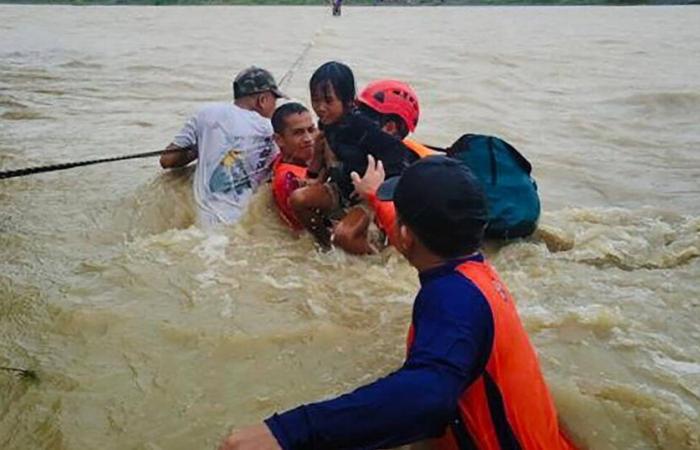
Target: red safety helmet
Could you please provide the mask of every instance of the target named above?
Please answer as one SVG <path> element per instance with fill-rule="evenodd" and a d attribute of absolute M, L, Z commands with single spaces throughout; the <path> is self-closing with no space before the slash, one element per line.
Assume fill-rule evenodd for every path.
<path fill-rule="evenodd" d="M 418 123 L 420 113 L 420 109 L 417 95 L 408 84 L 394 80 L 379 80 L 370 83 L 363 89 L 358 98 L 358 102 L 363 104 L 380 113 L 385 114 L 395 114 L 402 118 L 410 132 L 414 131 Z"/>

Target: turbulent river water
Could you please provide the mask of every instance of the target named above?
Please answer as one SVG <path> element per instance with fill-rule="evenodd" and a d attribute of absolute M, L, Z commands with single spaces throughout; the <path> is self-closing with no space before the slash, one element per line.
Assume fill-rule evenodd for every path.
<path fill-rule="evenodd" d="M 543 200 L 542 235 L 486 250 L 517 298 L 521 315 L 538 351 L 562 421 L 576 442 L 589 449 L 700 449 L 700 25 L 699 7 L 520 7 L 346 8 L 338 19 L 325 7 L 130 7 L 0 6 L 0 170 L 162 149 L 186 120 L 204 101 L 230 101 L 232 75 L 253 62 L 282 76 L 307 49 L 284 87 L 294 96 L 308 102 L 307 81 L 314 68 L 332 58 L 351 64 L 361 85 L 379 77 L 399 78 L 414 84 L 424 109 L 417 137 L 424 142 L 447 145 L 464 132 L 495 134 L 508 139 L 532 161 Z M 418 284 L 415 272 L 392 249 L 373 257 L 350 257 L 339 251 L 318 254 L 308 236 L 293 237 L 278 220 L 267 186 L 258 194 L 241 224 L 205 231 L 194 228 L 189 169 L 165 174 L 154 159 L 144 159 L 0 181 L 0 365 L 34 369 L 38 382 L 0 371 L 0 449 L 212 449 L 229 426 L 253 423 L 275 411 L 343 392 L 381 376 L 401 364 L 412 299 Z"/>

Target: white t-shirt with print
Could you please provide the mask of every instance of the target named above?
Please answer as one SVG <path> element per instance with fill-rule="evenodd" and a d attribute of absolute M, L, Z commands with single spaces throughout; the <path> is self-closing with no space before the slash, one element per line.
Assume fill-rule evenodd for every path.
<path fill-rule="evenodd" d="M 254 111 L 243 109 L 232 103 L 208 104 L 188 120 L 173 142 L 180 148 L 196 146 L 199 155 L 193 182 L 194 197 L 198 207 L 198 221 L 201 226 L 208 226 L 218 223 L 232 223 L 240 218 L 252 196 L 259 186 L 270 178 L 272 163 L 278 152 L 272 138 L 273 131 L 270 120 L 265 118 Z"/>

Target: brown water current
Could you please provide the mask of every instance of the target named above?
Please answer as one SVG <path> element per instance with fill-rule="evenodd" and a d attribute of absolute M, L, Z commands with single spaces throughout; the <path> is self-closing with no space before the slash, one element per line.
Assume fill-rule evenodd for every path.
<path fill-rule="evenodd" d="M 130 7 L 0 6 L 0 170 L 161 149 L 203 101 L 229 101 L 232 75 L 253 62 L 283 76 L 307 45 L 308 51 L 285 87 L 294 96 L 308 102 L 307 81 L 314 68 L 331 58 L 351 64 L 360 84 L 384 76 L 412 82 L 424 107 L 417 139 L 445 146 L 465 132 L 496 134 L 510 141 L 532 160 L 543 200 L 542 235 L 487 250 L 510 287 L 537 350 L 563 422 L 579 445 L 592 449 L 700 449 L 700 11 L 699 7 L 522 7 L 348 8 L 335 20 L 326 7 Z M 292 237 L 276 216 L 267 187 L 261 191 L 241 224 L 205 231 L 194 228 L 189 170 L 163 173 L 153 158 L 0 181 L 0 365 L 36 369 L 38 383 L 0 371 L 0 449 L 212 449 L 229 426 L 255 423 L 272 412 L 343 392 L 391 371 L 401 363 L 413 296 L 418 286 L 416 274 L 393 249 L 366 259 L 316 251 L 308 236 Z"/>

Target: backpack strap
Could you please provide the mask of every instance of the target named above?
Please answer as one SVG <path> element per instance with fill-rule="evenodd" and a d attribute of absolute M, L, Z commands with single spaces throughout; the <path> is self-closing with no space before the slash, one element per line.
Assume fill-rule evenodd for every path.
<path fill-rule="evenodd" d="M 406 137 L 403 141 L 404 145 L 409 148 L 412 152 L 420 158 L 436 154 L 437 151 L 444 151 L 444 150 L 434 147 L 422 144 L 414 140 Z"/>
<path fill-rule="evenodd" d="M 435 151 L 442 153 L 447 153 L 447 149 L 444 149 L 446 148 L 430 145 L 424 144 L 425 146 L 426 147 Z"/>
<path fill-rule="evenodd" d="M 476 135 L 472 134 L 464 134 L 454 142 L 451 146 L 446 149 L 448 156 L 453 157 L 458 153 L 463 151 L 467 151 L 470 149 L 469 142 Z"/>

